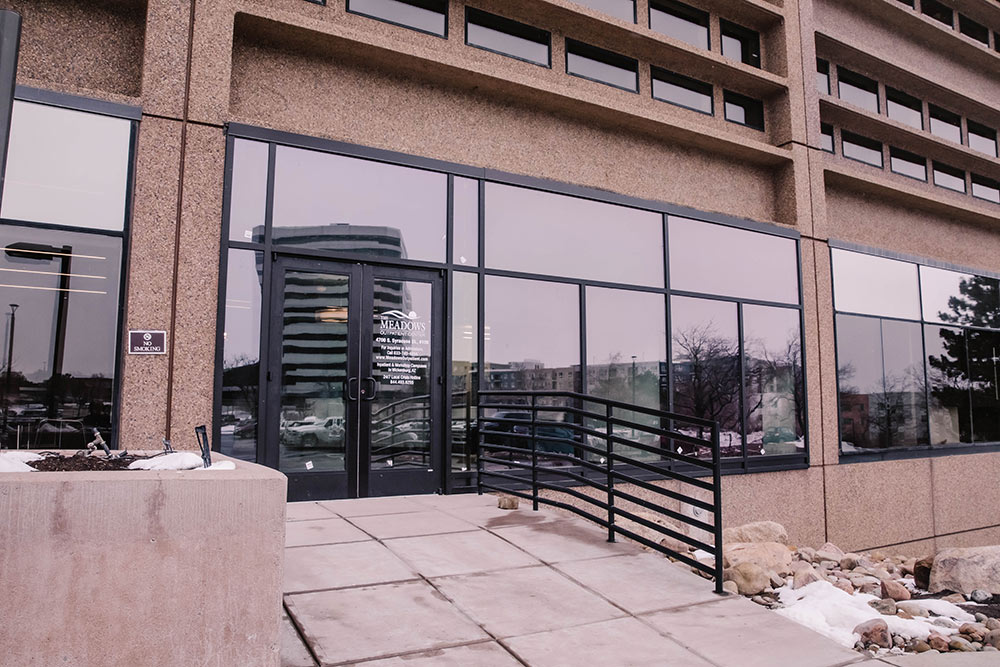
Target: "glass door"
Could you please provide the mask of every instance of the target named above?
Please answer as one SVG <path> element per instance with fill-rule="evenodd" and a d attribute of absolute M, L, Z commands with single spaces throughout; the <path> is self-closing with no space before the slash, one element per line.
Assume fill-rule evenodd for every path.
<path fill-rule="evenodd" d="M 289 476 L 289 500 L 342 498 L 434 492 L 441 487 L 442 431 L 437 415 L 441 414 L 441 281 L 437 272 L 278 257 L 273 268 L 267 376 L 265 462 Z"/>

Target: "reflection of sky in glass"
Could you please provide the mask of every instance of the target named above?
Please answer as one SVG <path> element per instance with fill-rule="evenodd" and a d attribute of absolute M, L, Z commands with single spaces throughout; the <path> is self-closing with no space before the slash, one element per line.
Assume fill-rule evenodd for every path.
<path fill-rule="evenodd" d="M 454 263 L 473 266 L 478 266 L 479 184 L 477 180 L 459 177 L 454 177 L 453 204 L 453 235 L 454 239 L 453 256 Z"/>
<path fill-rule="evenodd" d="M 635 0 L 572 0 L 577 4 L 592 8 L 628 22 L 634 22 L 635 18 L 635 9 L 634 4 Z"/>
<path fill-rule="evenodd" d="M 486 279 L 485 293 L 486 363 L 506 363 L 526 361 L 540 362 L 544 368 L 579 366 L 579 312 L 578 287 L 574 285 L 489 276 Z"/>
<path fill-rule="evenodd" d="M 789 350 L 794 348 L 796 352 L 793 359 L 794 363 L 802 363 L 797 350 L 801 340 L 799 310 L 761 306 L 748 304 L 743 306 L 744 330 L 744 340 L 747 356 L 751 358 L 775 360 L 788 357 Z"/>
<path fill-rule="evenodd" d="M 475 24 L 470 21 L 467 27 L 467 40 L 469 44 L 527 60 L 547 67 L 549 60 L 549 43 L 541 43 L 484 26 Z"/>
<path fill-rule="evenodd" d="M 627 69 L 606 63 L 578 53 L 567 52 L 567 72 L 576 75 L 600 81 L 631 90 L 637 89 L 637 72 L 632 69 Z"/>
<path fill-rule="evenodd" d="M 836 320 L 837 332 L 838 373 L 840 393 L 879 394 L 884 390 L 880 320 L 879 319 L 842 315 L 838 315 Z"/>
<path fill-rule="evenodd" d="M 795 241 L 790 239 L 672 216 L 668 223 L 670 250 L 670 285 L 671 289 L 798 304 L 798 273 Z"/>
<path fill-rule="evenodd" d="M 662 218 L 660 214 L 578 198 L 492 183 L 486 183 L 486 243 L 487 265 L 493 268 L 651 286 L 663 286 Z"/>
<path fill-rule="evenodd" d="M 923 309 L 923 319 L 930 321 L 946 321 L 941 318 L 941 314 L 954 314 L 948 303 L 951 297 L 960 295 L 959 287 L 962 280 L 970 280 L 973 276 L 952 271 L 925 266 L 920 266 L 921 290 Z"/>
<path fill-rule="evenodd" d="M 369 15 L 378 18 L 444 36 L 446 25 L 446 17 L 443 13 L 427 9 L 397 0 L 348 0 L 348 10 Z"/>
<path fill-rule="evenodd" d="M 634 355 L 637 362 L 665 361 L 665 333 L 664 296 L 657 294 L 611 289 L 588 287 L 586 292 L 587 306 L 587 350 L 588 364 L 606 364 L 611 363 L 630 364 Z"/>
<path fill-rule="evenodd" d="M 470 362 L 474 363 L 477 359 L 478 339 L 477 325 L 478 317 L 477 303 L 478 299 L 478 275 L 473 273 L 455 272 L 453 276 L 453 310 L 451 322 L 452 348 L 452 357 L 454 361 Z"/>
<path fill-rule="evenodd" d="M 336 224 L 360 226 L 387 227 L 401 231 L 408 258 L 444 262 L 445 256 L 447 178 L 444 174 L 296 148 L 277 147 L 273 223 L 277 227 L 324 227 Z"/>
<path fill-rule="evenodd" d="M 674 363 L 688 359 L 688 350 L 691 345 L 701 343 L 713 338 L 724 341 L 726 346 L 732 346 L 732 352 L 736 351 L 735 347 L 738 343 L 737 322 L 737 312 L 735 303 L 722 301 L 675 296 L 670 298 L 671 312 L 671 330 L 674 343 L 672 351 Z"/>
<path fill-rule="evenodd" d="M 832 249 L 835 306 L 838 311 L 843 311 L 912 319 L 919 319 L 920 313 L 917 278 L 917 268 L 915 264 L 837 249 Z"/>
<path fill-rule="evenodd" d="M 261 280 L 258 270 L 256 257 L 261 253 L 247 250 L 229 250 L 225 302 L 224 367 L 256 362 L 259 357 L 259 343 L 261 296 Z"/>
<path fill-rule="evenodd" d="M 19 101 L 15 101 L 13 110 L 2 206 L 2 217 L 11 219 L 107 230 L 122 230 L 124 225 L 131 125 L 128 120 Z"/>
<path fill-rule="evenodd" d="M 269 144 L 241 139 L 235 139 L 233 147 L 233 165 L 229 221 L 230 227 L 229 237 L 231 241 L 256 242 L 263 242 L 262 232 L 265 218 L 267 175 Z M 254 238 L 254 227 L 258 232 L 258 238 Z"/>

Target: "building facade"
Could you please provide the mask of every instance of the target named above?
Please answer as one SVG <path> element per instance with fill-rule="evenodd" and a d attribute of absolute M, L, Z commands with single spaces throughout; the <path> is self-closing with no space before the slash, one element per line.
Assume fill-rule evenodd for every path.
<path fill-rule="evenodd" d="M 725 523 L 777 519 L 797 543 L 909 551 L 1000 542 L 994 509 L 1000 504 L 1000 182 L 1000 7 L 985 0 L 365 0 L 15 0 L 0 3 L 24 18 L 2 207 L 6 446 L 79 447 L 94 426 L 119 448 L 194 447 L 193 427 L 208 423 L 216 450 L 286 471 L 293 498 L 468 490 L 476 467 L 470 444 L 477 388 L 575 391 L 719 421 L 723 435 Z M 144 346 L 141 332 L 166 332 L 162 350 Z"/>

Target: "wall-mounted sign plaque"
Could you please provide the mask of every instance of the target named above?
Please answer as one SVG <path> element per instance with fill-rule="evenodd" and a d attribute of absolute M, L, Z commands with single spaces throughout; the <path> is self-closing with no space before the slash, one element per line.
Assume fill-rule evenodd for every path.
<path fill-rule="evenodd" d="M 166 354 L 166 331 L 129 330 L 129 337 L 128 354 Z"/>

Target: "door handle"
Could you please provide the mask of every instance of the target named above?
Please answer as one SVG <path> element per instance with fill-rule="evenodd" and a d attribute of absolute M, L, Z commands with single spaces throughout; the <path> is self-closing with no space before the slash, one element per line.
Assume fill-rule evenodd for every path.
<path fill-rule="evenodd" d="M 361 392 L 362 394 L 362 400 L 371 401 L 375 398 L 377 394 L 378 384 L 373 377 L 366 377 L 362 381 L 371 383 L 371 390 L 368 394 L 363 388 Z"/>
<path fill-rule="evenodd" d="M 359 377 L 349 377 L 346 384 L 347 388 L 347 399 L 353 401 L 358 400 L 358 394 L 352 394 L 352 386 L 358 386 L 359 382 Z"/>

